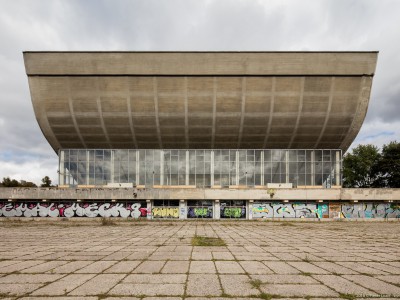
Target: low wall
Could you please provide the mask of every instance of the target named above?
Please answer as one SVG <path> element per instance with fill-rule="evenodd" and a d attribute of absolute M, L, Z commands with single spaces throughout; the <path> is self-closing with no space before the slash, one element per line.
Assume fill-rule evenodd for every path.
<path fill-rule="evenodd" d="M 208 207 L 187 207 L 185 201 L 179 206 L 172 207 L 152 206 L 152 202 L 126 200 L 121 202 L 86 202 L 66 201 L 60 202 L 14 201 L 0 202 L 0 217 L 60 217 L 73 218 L 77 217 L 90 218 L 102 217 L 141 218 L 155 219 L 164 218 L 176 219 L 199 218 L 264 219 L 287 218 L 330 219 L 344 218 L 351 219 L 400 218 L 400 206 L 395 203 L 369 202 L 359 203 L 338 202 L 316 203 L 301 201 L 290 203 L 263 201 L 253 203 L 249 201 L 242 207 L 230 207 L 222 206 L 217 202 Z"/>

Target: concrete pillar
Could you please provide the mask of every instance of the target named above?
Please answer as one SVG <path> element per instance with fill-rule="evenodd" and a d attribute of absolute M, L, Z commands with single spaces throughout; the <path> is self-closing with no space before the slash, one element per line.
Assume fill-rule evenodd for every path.
<path fill-rule="evenodd" d="M 236 170 L 235 175 L 236 173 L 236 178 L 235 183 L 236 181 L 235 185 L 239 185 L 239 177 L 240 179 L 239 174 L 239 152 L 237 149 L 235 157 Z"/>
<path fill-rule="evenodd" d="M 247 203 L 247 219 L 252 220 L 253 218 L 253 204 L 254 200 L 248 200 Z"/>
<path fill-rule="evenodd" d="M 147 219 L 150 220 L 152 219 L 152 201 L 148 199 L 147 201 L 146 199 L 147 209 Z"/>
<path fill-rule="evenodd" d="M 164 185 L 164 151 L 162 150 L 160 150 L 160 185 Z"/>
<path fill-rule="evenodd" d="M 179 211 L 179 219 L 186 219 L 187 217 L 187 210 L 186 201 L 182 199 L 180 200 Z"/>
<path fill-rule="evenodd" d="M 110 182 L 113 183 L 114 183 L 114 179 L 115 173 L 114 174 L 115 158 L 115 151 L 113 150 L 111 150 L 111 156 L 110 171 L 111 175 L 110 178 Z M 116 181 L 119 182 L 119 181 L 120 180 Z M 119 176 L 118 177 L 119 179 Z"/>
<path fill-rule="evenodd" d="M 189 173 L 190 169 L 189 162 L 189 152 L 190 151 L 186 150 L 186 165 L 185 172 L 186 170 L 185 179 L 185 185 L 189 186 Z"/>
<path fill-rule="evenodd" d="M 219 200 L 214 200 L 214 205 L 213 218 L 216 219 L 220 219 L 220 204 Z"/>
<path fill-rule="evenodd" d="M 311 151 L 311 185 L 315 185 L 315 152 L 313 151 Z"/>
<path fill-rule="evenodd" d="M 210 171 L 211 175 L 210 173 L 211 179 L 211 186 L 214 186 L 214 152 L 213 150 L 209 150 L 211 151 L 210 155 L 211 153 L 210 164 L 211 164 L 210 167 Z"/>
<path fill-rule="evenodd" d="M 87 185 L 91 184 L 89 182 L 89 169 L 90 159 L 89 150 L 86 150 L 86 185 Z"/>
<path fill-rule="evenodd" d="M 336 151 L 336 155 L 335 168 L 336 168 L 335 172 L 336 176 L 335 185 L 342 185 L 341 180 L 341 158 L 340 151 Z"/>
<path fill-rule="evenodd" d="M 136 185 L 140 185 L 140 173 L 139 175 L 140 171 L 140 164 L 139 160 L 140 156 L 139 154 L 139 150 L 136 150 Z"/>
<path fill-rule="evenodd" d="M 264 152 L 265 151 L 261 150 L 260 160 L 261 160 L 260 172 L 261 176 L 260 185 L 264 185 Z"/>
<path fill-rule="evenodd" d="M 285 152 L 285 166 L 286 164 L 285 169 L 286 169 L 285 176 L 285 182 L 288 183 L 289 183 L 289 152 L 287 149 Z"/>
<path fill-rule="evenodd" d="M 59 185 L 63 185 L 66 184 L 65 179 L 65 175 L 66 169 L 64 167 L 64 158 L 65 160 L 64 152 L 62 149 L 59 154 Z"/>

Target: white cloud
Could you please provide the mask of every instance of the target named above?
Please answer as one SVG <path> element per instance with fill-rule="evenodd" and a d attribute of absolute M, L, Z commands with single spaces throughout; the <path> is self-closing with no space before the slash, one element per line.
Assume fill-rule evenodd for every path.
<path fill-rule="evenodd" d="M 400 0 L 367 0 L 361 1 L 339 0 L 311 0 L 307 1 L 289 0 L 239 0 L 235 1 L 227 0 L 139 0 L 135 1 L 117 0 L 36 0 L 1 1 L 0 18 L 0 142 L 0 158 L 9 153 L 16 153 L 12 157 L 0 162 L 0 176 L 18 176 L 40 180 L 45 175 L 56 177 L 56 156 L 44 138 L 35 119 L 30 99 L 28 84 L 23 64 L 22 51 L 27 50 L 277 50 L 285 51 L 296 50 L 379 50 L 380 54 L 367 117 L 359 135 L 352 146 L 361 143 L 373 143 L 379 146 L 391 140 L 400 140 L 400 77 L 400 17 Z M 26 161 L 28 156 L 37 161 L 24 166 L 20 160 Z M 393 132 L 393 135 L 383 135 L 382 132 Z M 22 171 L 21 166 L 29 168 L 28 172 Z"/>

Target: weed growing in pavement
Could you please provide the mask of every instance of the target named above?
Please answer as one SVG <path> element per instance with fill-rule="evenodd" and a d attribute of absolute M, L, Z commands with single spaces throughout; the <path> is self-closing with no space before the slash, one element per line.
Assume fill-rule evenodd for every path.
<path fill-rule="evenodd" d="M 193 237 L 191 242 L 192 246 L 226 246 L 226 243 L 220 238 L 197 236 L 197 235 Z"/>
<path fill-rule="evenodd" d="M 116 225 L 115 221 L 114 220 L 110 218 L 102 217 L 101 220 L 101 225 L 104 226 L 112 226 Z"/>
<path fill-rule="evenodd" d="M 253 287 L 259 289 L 262 283 L 262 281 L 258 279 L 253 279 L 255 280 L 250 280 L 249 282 L 252 286 Z"/>

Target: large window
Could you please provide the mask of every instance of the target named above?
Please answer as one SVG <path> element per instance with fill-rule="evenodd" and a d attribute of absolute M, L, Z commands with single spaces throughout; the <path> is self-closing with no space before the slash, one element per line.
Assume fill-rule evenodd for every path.
<path fill-rule="evenodd" d="M 199 187 L 260 186 L 272 183 L 291 183 L 294 187 L 303 186 L 321 186 L 329 188 L 333 185 L 341 185 L 341 150 L 268 150 L 246 149 L 206 150 L 159 150 L 155 149 L 127 150 L 114 149 L 110 150 L 97 149 L 89 150 L 66 149 L 60 151 L 60 185 L 105 185 L 109 183 L 128 183 L 150 187 L 158 185 L 175 186 L 182 186 L 187 185 Z"/>

